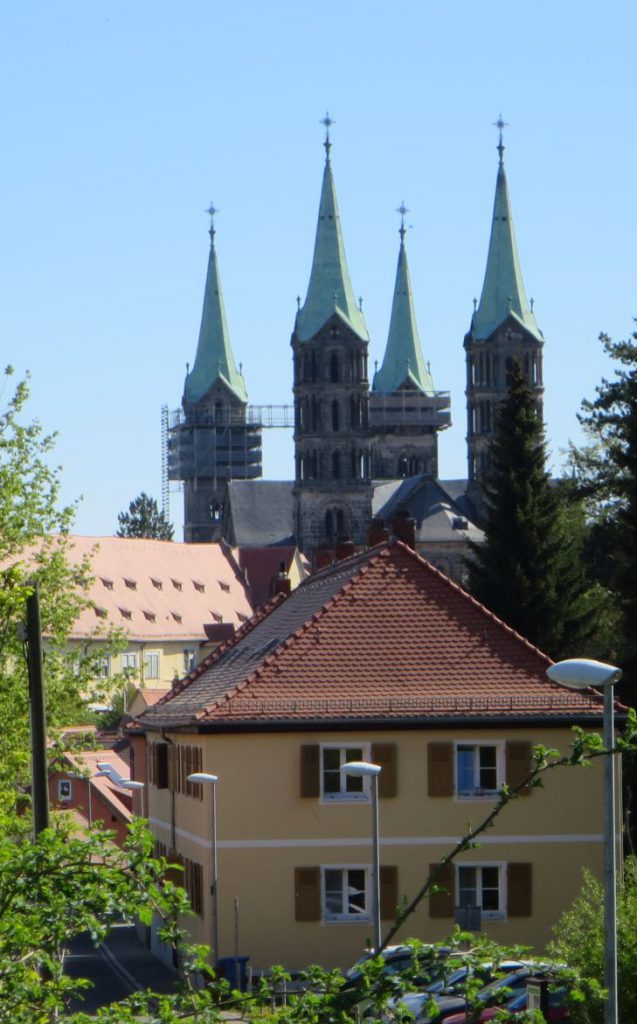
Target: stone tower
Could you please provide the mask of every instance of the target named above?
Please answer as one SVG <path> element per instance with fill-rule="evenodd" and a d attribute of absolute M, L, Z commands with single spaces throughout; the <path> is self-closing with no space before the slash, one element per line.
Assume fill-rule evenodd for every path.
<path fill-rule="evenodd" d="M 450 425 L 450 399 L 448 393 L 436 392 L 429 367 L 423 356 L 416 319 L 405 241 L 404 215 L 407 211 L 403 203 L 398 211 L 401 215 L 400 244 L 388 339 L 382 364 L 375 374 L 370 399 L 370 426 L 373 438 L 373 479 L 395 479 L 419 474 L 438 475 L 437 435 L 439 430 Z"/>
<path fill-rule="evenodd" d="M 466 355 L 466 389 L 468 424 L 467 435 L 469 485 L 478 498 L 481 478 L 489 466 L 489 446 L 494 434 L 498 404 L 506 397 L 510 371 L 515 361 L 519 364 L 535 396 L 539 414 L 542 418 L 543 402 L 542 352 L 544 341 L 542 332 L 538 329 L 532 303 L 527 300 L 518 254 L 503 156 L 502 130 L 505 125 L 501 118 L 497 123 L 499 130 L 499 160 L 491 232 L 485 276 L 480 301 L 474 311 L 469 331 L 464 340 Z"/>
<path fill-rule="evenodd" d="M 323 543 L 332 544 L 340 538 L 348 538 L 359 544 L 363 543 L 371 515 L 371 460 L 369 426 L 368 335 L 362 312 L 356 302 L 347 265 L 330 158 L 330 118 L 326 116 L 325 163 L 311 274 L 305 302 L 298 310 L 292 336 L 295 419 L 295 537 L 301 550 L 309 553 Z"/>
<path fill-rule="evenodd" d="M 183 411 L 170 426 L 168 438 L 168 478 L 184 481 L 184 542 L 206 542 L 217 540 L 221 534 L 224 493 L 228 481 L 254 479 L 261 476 L 261 430 L 258 422 L 250 422 L 247 393 L 243 376 L 236 366 L 227 325 L 215 245 L 214 209 L 211 205 L 210 249 L 199 338 L 194 365 L 186 377 L 182 402 Z"/>

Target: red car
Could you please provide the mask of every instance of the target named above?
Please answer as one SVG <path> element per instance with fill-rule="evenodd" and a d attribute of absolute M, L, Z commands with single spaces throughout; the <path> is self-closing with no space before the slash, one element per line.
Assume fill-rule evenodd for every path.
<path fill-rule="evenodd" d="M 511 1013 L 511 1022 L 514 1024 L 516 1014 L 527 1009 L 527 994 L 525 990 L 516 994 L 501 1007 L 489 1007 L 484 1010 L 478 1019 L 479 1023 L 491 1021 L 499 1010 L 506 1009 Z M 567 1009 L 564 1005 L 565 989 L 561 988 L 549 993 L 549 999 L 548 1022 L 563 1022 L 567 1024 L 569 1018 Z M 461 1012 L 445 1019 L 444 1024 L 466 1024 L 466 1012 Z"/>

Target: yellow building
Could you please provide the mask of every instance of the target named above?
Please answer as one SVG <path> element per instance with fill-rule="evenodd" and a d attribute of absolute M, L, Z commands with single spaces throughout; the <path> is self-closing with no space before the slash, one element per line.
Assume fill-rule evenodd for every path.
<path fill-rule="evenodd" d="M 231 634 L 252 615 L 252 603 L 243 572 L 228 547 L 220 544 L 186 544 L 138 538 L 72 536 L 67 553 L 72 561 L 79 563 L 86 557 L 90 560 L 93 581 L 89 594 L 90 605 L 78 618 L 72 631 L 71 642 L 84 648 L 98 647 L 114 627 L 126 636 L 124 648 L 119 654 L 102 658 L 100 669 L 103 680 L 125 673 L 141 688 L 165 688 L 189 672 L 222 637 Z"/>
<path fill-rule="evenodd" d="M 487 814 L 503 783 L 517 784 L 528 772 L 533 744 L 567 749 L 573 723 L 598 728 L 602 714 L 600 698 L 562 689 L 546 680 L 547 658 L 403 544 L 394 541 L 338 563 L 309 578 L 287 598 L 283 595 L 201 663 L 180 686 L 144 712 L 133 728 L 132 771 L 147 783 L 147 808 L 159 850 L 181 858 L 196 917 L 186 922 L 195 940 L 211 943 L 218 932 L 218 956 L 246 955 L 256 970 L 278 962 L 293 970 L 314 963 L 344 967 L 354 961 L 371 939 L 371 805 L 366 781 L 343 775 L 339 766 L 350 760 L 370 760 L 380 765 L 380 868 L 383 933 L 389 931 L 397 906 L 412 898 L 434 866 L 468 828 Z M 445 880 L 449 892 L 422 904 L 396 938 L 442 939 L 469 907 L 479 908 L 482 928 L 499 941 L 545 947 L 553 923 L 579 890 L 583 865 L 602 873 L 602 771 L 557 770 L 538 788 L 509 806 L 476 848 L 463 854 Z M 216 794 L 217 918 L 211 892 L 213 852 L 213 789 Z M 201 771 L 217 776 L 218 783 L 193 785 L 186 776 Z"/>

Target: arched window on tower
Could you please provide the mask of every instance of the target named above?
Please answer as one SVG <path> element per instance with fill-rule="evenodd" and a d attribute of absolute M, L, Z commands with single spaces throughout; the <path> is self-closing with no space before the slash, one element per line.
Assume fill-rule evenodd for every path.
<path fill-rule="evenodd" d="M 339 479 L 341 474 L 341 463 L 340 454 L 337 450 L 332 453 L 332 477 L 335 479 Z"/>
<path fill-rule="evenodd" d="M 330 369 L 330 381 L 333 383 L 339 383 L 339 359 L 337 353 L 332 353 L 330 357 L 330 361 L 329 365 Z"/>
<path fill-rule="evenodd" d="M 339 404 L 337 400 L 333 400 L 331 408 L 332 424 L 332 428 L 333 432 L 339 432 Z"/>
<path fill-rule="evenodd" d="M 313 432 L 319 432 L 321 428 L 320 403 L 317 397 L 313 395 L 311 400 L 312 404 L 311 406 L 312 410 L 312 428 Z"/>

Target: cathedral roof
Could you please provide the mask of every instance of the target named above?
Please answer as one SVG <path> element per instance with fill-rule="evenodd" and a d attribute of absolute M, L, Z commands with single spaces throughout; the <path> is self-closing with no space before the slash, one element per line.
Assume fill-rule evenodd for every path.
<path fill-rule="evenodd" d="M 400 234 L 401 238 L 387 346 L 381 367 L 374 376 L 373 387 L 374 391 L 389 392 L 405 388 L 415 388 L 426 394 L 432 394 L 434 390 L 433 379 L 424 359 L 420 342 L 416 318 L 407 255 L 404 242 L 405 227 L 401 224 Z"/>
<path fill-rule="evenodd" d="M 300 341 L 309 341 L 334 314 L 338 315 L 358 337 L 367 342 L 369 338 L 363 315 L 356 302 L 347 264 L 330 157 L 329 137 L 325 144 L 326 156 L 311 274 L 306 299 L 297 316 L 296 331 Z"/>
<path fill-rule="evenodd" d="M 223 383 L 240 402 L 247 402 L 248 398 L 243 376 L 237 369 L 233 353 L 228 330 L 214 239 L 215 231 L 211 224 L 210 235 L 211 241 L 200 330 L 196 356 L 192 370 L 187 374 L 184 391 L 184 401 L 191 403 L 196 402 L 203 398 L 213 385 L 219 381 Z M 211 214 L 215 212 L 211 206 Z"/>
<path fill-rule="evenodd" d="M 507 180 L 503 158 L 504 147 L 500 137 L 498 170 L 491 232 L 485 277 L 480 302 L 472 320 L 471 332 L 477 340 L 486 340 L 510 315 L 540 341 L 544 338 L 537 325 L 534 313 L 528 301 L 523 280 L 517 246 Z"/>

